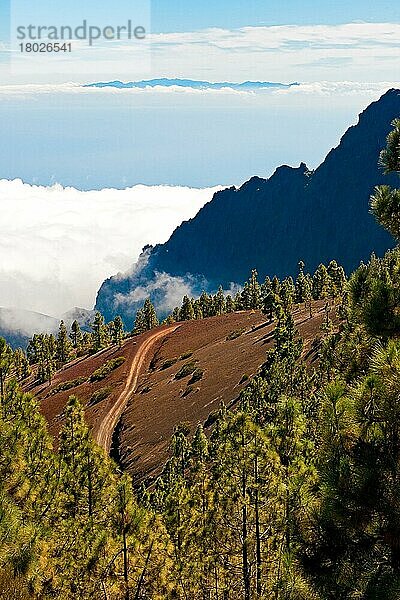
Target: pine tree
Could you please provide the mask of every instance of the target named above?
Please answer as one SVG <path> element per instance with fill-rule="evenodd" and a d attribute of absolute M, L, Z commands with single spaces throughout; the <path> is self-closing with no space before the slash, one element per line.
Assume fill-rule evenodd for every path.
<path fill-rule="evenodd" d="M 159 325 L 159 323 L 155 309 L 150 299 L 151 298 L 147 298 L 144 303 L 143 310 L 144 317 L 146 325 L 147 330 L 151 330 Z"/>
<path fill-rule="evenodd" d="M 131 478 L 125 473 L 119 480 L 117 484 L 115 508 L 113 515 L 113 523 L 117 532 L 121 549 L 119 553 L 122 557 L 123 595 L 119 596 L 127 600 L 131 598 L 141 598 L 151 569 L 149 564 L 155 544 L 150 531 L 146 531 L 145 513 L 136 505 Z M 141 530 L 143 529 L 148 540 L 140 540 Z M 156 530 L 153 535 L 158 535 Z M 145 558 L 140 558 L 143 553 Z M 137 546 L 133 552 L 133 546 Z"/>
<path fill-rule="evenodd" d="M 225 296 L 223 290 L 222 286 L 219 286 L 218 292 L 214 298 L 214 305 L 215 313 L 216 315 L 220 315 L 224 314 L 226 306 Z"/>
<path fill-rule="evenodd" d="M 228 414 L 226 420 L 220 423 L 218 437 L 214 437 L 213 459 L 214 465 L 212 485 L 215 491 L 214 503 L 216 507 L 214 520 L 219 541 L 218 558 L 221 592 L 225 593 L 227 597 L 237 589 L 241 598 L 248 600 L 253 597 L 270 597 L 279 580 L 279 564 L 272 549 L 279 547 L 282 522 L 283 490 L 280 481 L 278 455 L 269 447 L 268 439 L 257 425 L 244 412 L 234 415 Z"/>
<path fill-rule="evenodd" d="M 242 298 L 242 294 L 239 290 L 235 295 L 234 300 L 235 310 L 238 311 L 244 310 L 244 308 Z"/>
<path fill-rule="evenodd" d="M 143 309 L 139 309 L 137 312 L 136 316 L 135 321 L 133 332 L 134 335 L 138 335 L 145 332 L 147 330 L 147 326 Z"/>
<path fill-rule="evenodd" d="M 282 303 L 283 309 L 287 312 L 291 310 L 295 297 L 295 287 L 292 278 L 288 277 L 289 278 L 284 279 L 281 286 L 280 291 L 280 298 Z"/>
<path fill-rule="evenodd" d="M 400 240 L 400 189 L 394 189 L 387 185 L 376 187 L 374 194 L 371 199 L 371 211 L 375 216 L 378 222 L 393 235 L 396 240 Z M 382 151 L 380 158 L 380 162 L 384 170 L 385 174 L 395 173 L 399 173 L 400 157 L 400 119 L 396 119 L 392 123 L 393 129 L 388 136 L 386 149 Z"/>
<path fill-rule="evenodd" d="M 162 321 L 162 325 L 171 325 L 175 323 L 176 322 L 172 314 L 169 314 L 166 319 L 164 319 L 163 323 Z"/>
<path fill-rule="evenodd" d="M 81 350 L 83 343 L 83 337 L 79 324 L 77 320 L 74 320 L 71 326 L 71 330 L 70 337 L 74 349 L 79 352 Z"/>
<path fill-rule="evenodd" d="M 90 352 L 93 346 L 93 334 L 86 331 L 82 333 L 82 352 Z"/>
<path fill-rule="evenodd" d="M 240 296 L 240 303 L 242 307 L 242 310 L 249 310 L 250 308 L 250 296 L 249 283 L 246 281 L 244 284 L 243 289 Z"/>
<path fill-rule="evenodd" d="M 226 297 L 226 304 L 225 309 L 227 314 L 229 314 L 235 312 L 236 309 L 234 300 L 230 294 L 229 293 Z"/>
<path fill-rule="evenodd" d="M 194 318 L 197 320 L 203 319 L 203 316 L 202 307 L 199 299 L 196 299 L 193 304 L 194 314 Z"/>
<path fill-rule="evenodd" d="M 328 298 L 331 287 L 331 284 L 328 272 L 324 264 L 320 264 L 315 273 L 313 277 L 313 282 L 312 293 L 314 300 L 323 299 Z"/>
<path fill-rule="evenodd" d="M 40 413 L 38 401 L 30 395 L 22 393 L 14 383 L 10 382 L 6 395 L 0 405 L 0 508 L 0 554 L 2 562 L 2 574 L 0 578 L 0 592 L 8 599 L 15 590 L 16 597 L 20 597 L 16 591 L 21 583 L 21 589 L 35 588 L 40 594 L 40 588 L 46 568 L 51 568 L 43 551 L 44 539 L 48 532 L 44 515 L 48 516 L 49 501 L 54 498 L 54 465 L 51 444 L 44 419 Z M 8 574 L 8 586 L 2 590 L 3 576 Z M 27 600 L 32 596 L 27 593 L 21 597 Z"/>
<path fill-rule="evenodd" d="M 330 314 L 332 310 L 329 301 L 327 301 L 324 306 L 325 317 L 323 322 L 321 326 L 321 330 L 326 334 L 330 334 L 332 331 L 332 322 L 330 318 Z"/>
<path fill-rule="evenodd" d="M 275 295 L 279 296 L 281 283 L 277 276 L 274 276 L 271 283 L 271 287 L 272 291 Z"/>
<path fill-rule="evenodd" d="M 273 290 L 271 281 L 269 277 L 267 277 L 264 282 L 262 288 L 262 312 L 268 315 L 271 322 L 273 319 L 273 309 L 276 302 L 276 295 Z"/>
<path fill-rule="evenodd" d="M 253 268 L 249 282 L 249 294 L 250 308 L 253 310 L 257 310 L 261 308 L 261 287 L 258 281 L 258 275 L 257 271 Z"/>
<path fill-rule="evenodd" d="M 89 432 L 84 417 L 84 413 L 81 404 L 76 396 L 70 396 L 65 412 L 65 423 L 60 435 L 60 446 L 59 450 L 63 463 L 64 472 L 63 479 L 64 492 L 66 497 L 66 511 L 75 518 L 81 509 L 82 502 L 87 508 L 87 514 L 90 516 L 93 511 L 91 492 L 85 493 L 85 487 L 89 490 L 90 486 L 89 478 L 85 472 L 85 456 L 90 443 Z"/>
<path fill-rule="evenodd" d="M 303 261 L 299 261 L 299 272 L 298 276 L 296 280 L 295 289 L 295 301 L 299 304 L 304 302 L 305 304 L 308 303 L 311 298 L 311 287 L 309 278 L 304 273 L 304 268 L 305 266 Z"/>
<path fill-rule="evenodd" d="M 6 382 L 7 377 L 11 370 L 13 362 L 13 353 L 11 347 L 7 345 L 7 344 L 4 338 L 0 337 L 0 399 L 3 400 L 4 398 Z"/>
<path fill-rule="evenodd" d="M 204 291 L 203 291 L 199 299 L 200 304 L 202 313 L 204 318 L 210 317 L 212 312 L 212 304 L 211 299 L 208 294 Z"/>
<path fill-rule="evenodd" d="M 123 322 L 120 316 L 116 316 L 116 317 L 112 323 L 112 338 L 113 344 L 117 345 L 121 348 L 124 335 L 124 327 Z"/>
<path fill-rule="evenodd" d="M 192 320 L 195 318 L 195 314 L 192 301 L 191 300 L 186 294 L 183 298 L 182 305 L 179 314 L 179 321 L 185 321 Z"/>
<path fill-rule="evenodd" d="M 283 502 L 282 536 L 279 561 L 281 561 L 280 585 L 286 592 L 282 597 L 297 597 L 296 588 L 303 588 L 304 584 L 301 571 L 299 572 L 295 559 L 299 540 L 299 530 L 305 526 L 310 527 L 309 512 L 312 505 L 312 493 L 317 480 L 317 474 L 315 466 L 315 454 L 313 444 L 306 436 L 307 422 L 298 399 L 282 395 L 279 400 L 276 409 L 275 418 L 267 428 L 266 433 L 279 457 L 280 463 L 280 480 L 284 497 Z"/>
<path fill-rule="evenodd" d="M 187 479 L 187 485 L 190 490 L 190 503 L 193 508 L 188 511 L 187 520 L 188 530 L 192 533 L 187 538 L 186 548 L 190 558 L 190 567 L 195 573 L 195 581 L 191 581 L 193 587 L 198 586 L 198 593 L 203 595 L 210 594 L 214 588 L 216 562 L 216 539 L 213 534 L 212 512 L 213 508 L 211 479 L 209 471 L 209 444 L 202 426 L 198 425 L 191 443 Z"/>
<path fill-rule="evenodd" d="M 65 410 L 65 422 L 60 434 L 59 454 L 60 458 L 60 515 L 57 529 L 57 533 L 65 544 L 64 556 L 61 557 L 61 564 L 67 567 L 67 576 L 62 577 L 62 597 L 70 598 L 97 595 L 99 582 L 110 567 L 110 561 L 115 548 L 111 526 L 117 499 L 117 483 L 114 467 L 101 449 L 96 446 L 85 422 L 83 409 L 78 399 L 71 395 Z M 60 551 L 55 548 L 56 561 Z"/>
<path fill-rule="evenodd" d="M 283 309 L 281 305 L 276 305 L 275 311 L 277 324 L 274 330 L 275 350 L 276 355 L 281 359 L 289 359 L 292 364 L 300 357 L 302 351 L 303 343 L 301 338 L 299 338 L 298 333 L 295 327 L 294 321 L 291 313 L 286 313 Z"/>
<path fill-rule="evenodd" d="M 242 305 L 244 310 L 253 310 L 260 309 L 262 305 L 262 300 L 261 287 L 258 281 L 258 276 L 257 272 L 254 268 L 249 279 L 245 284 L 241 295 L 241 299 Z"/>
<path fill-rule="evenodd" d="M 327 268 L 327 272 L 329 276 L 330 280 L 330 297 L 335 298 L 342 296 L 346 283 L 346 276 L 343 267 L 339 266 L 336 261 L 332 260 L 329 264 Z"/>
<path fill-rule="evenodd" d="M 102 349 L 106 346 L 107 338 L 106 328 L 104 318 L 99 311 L 97 311 L 92 325 L 92 331 L 93 351 L 97 352 Z"/>
<path fill-rule="evenodd" d="M 57 344 L 56 357 L 59 368 L 68 362 L 70 359 L 72 351 L 72 346 L 70 341 L 68 337 L 68 332 L 63 320 L 61 320 L 57 339 Z"/>
<path fill-rule="evenodd" d="M 25 353 L 22 349 L 19 348 L 14 351 L 13 356 L 13 362 L 15 375 L 18 381 L 22 381 L 28 377 L 31 372 L 28 360 Z"/>
<path fill-rule="evenodd" d="M 122 550 L 123 560 L 123 572 L 125 592 L 124 596 L 126 600 L 129 600 L 130 596 L 129 585 L 129 563 L 128 536 L 132 523 L 132 504 L 133 500 L 132 495 L 132 484 L 126 476 L 121 479 L 119 483 L 117 493 L 118 493 L 117 510 L 117 528 L 122 540 L 123 546 Z"/>
<path fill-rule="evenodd" d="M 154 328 L 159 325 L 159 323 L 155 309 L 151 302 L 150 298 L 146 299 L 142 308 L 137 311 L 133 333 L 135 335 L 143 333 Z M 174 310 L 172 317 L 174 323 L 176 314 Z"/>
<path fill-rule="evenodd" d="M 41 337 L 37 334 L 34 334 L 32 338 L 29 341 L 27 347 L 27 357 L 30 365 L 33 365 L 38 363 L 39 359 L 39 355 L 40 343 L 39 338 Z"/>
<path fill-rule="evenodd" d="M 35 342 L 35 358 L 37 361 L 38 367 L 37 374 L 39 382 L 42 383 L 48 382 L 50 385 L 57 367 L 56 358 L 57 344 L 56 340 L 52 334 L 43 334 L 36 337 Z"/>

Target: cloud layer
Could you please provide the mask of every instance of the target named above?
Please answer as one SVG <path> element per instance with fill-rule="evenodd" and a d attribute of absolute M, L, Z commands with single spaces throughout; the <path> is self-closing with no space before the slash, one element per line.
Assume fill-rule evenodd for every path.
<path fill-rule="evenodd" d="M 159 83 L 145 86 L 143 81 L 129 84 L 121 84 L 121 82 L 84 85 L 74 83 L 56 84 L 17 84 L 0 86 L 0 102 L 45 97 L 53 102 L 63 96 L 68 96 L 72 99 L 84 95 L 86 101 L 110 97 L 118 98 L 121 105 L 128 105 L 133 101 L 140 103 L 154 102 L 154 106 L 160 106 L 162 102 L 168 103 L 182 98 L 189 97 L 191 102 L 204 97 L 215 100 L 229 98 L 230 102 L 243 100 L 255 104 L 263 102 L 275 103 L 283 96 L 291 97 L 328 96 L 339 98 L 358 95 L 364 98 L 375 99 L 391 88 L 400 88 L 400 72 L 399 78 L 386 81 L 372 82 L 336 81 L 316 81 L 284 85 L 280 84 L 263 84 L 255 82 L 251 86 L 244 83 L 226 82 L 216 82 L 206 85 L 185 85 L 184 80 L 175 85 L 168 83 Z"/>
<path fill-rule="evenodd" d="M 174 229 L 183 220 L 193 217 L 204 204 L 211 199 L 215 189 L 197 189 L 162 186 L 153 187 L 137 186 L 123 190 L 108 189 L 84 192 L 72 188 L 31 186 L 19 180 L 0 180 L 0 204 L 1 210 L 0 239 L 0 306 L 27 309 L 49 314 L 57 317 L 75 305 L 92 308 L 99 285 L 105 278 L 119 271 L 125 271 L 136 261 L 144 244 L 166 241 Z"/>
<path fill-rule="evenodd" d="M 146 41 L 134 44 L 122 40 L 117 42 L 104 42 L 90 48 L 81 42 L 73 41 L 73 53 L 58 57 L 56 62 L 45 56 L 27 57 L 18 52 L 11 52 L 13 69 L 12 74 L 5 69 L 1 78 L 3 82 L 64 82 L 72 80 L 83 83 L 96 79 L 103 81 L 111 79 L 129 80 L 146 79 L 154 77 L 187 77 L 217 81 L 267 80 L 272 81 L 309 81 L 345 79 L 351 81 L 386 81 L 399 78 L 398 54 L 400 45 L 400 23 L 365 23 L 361 22 L 338 25 L 289 25 L 262 27 L 245 27 L 233 30 L 216 28 L 193 32 L 157 34 L 149 35 Z"/>

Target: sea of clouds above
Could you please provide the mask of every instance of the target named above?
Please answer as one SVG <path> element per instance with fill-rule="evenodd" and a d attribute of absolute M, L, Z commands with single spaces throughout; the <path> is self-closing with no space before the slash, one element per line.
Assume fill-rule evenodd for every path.
<path fill-rule="evenodd" d="M 59 83 L 71 80 L 78 82 L 88 82 L 88 78 L 101 80 L 117 78 L 127 80 L 166 76 L 225 81 L 261 80 L 278 81 L 335 81 L 340 78 L 350 81 L 388 81 L 399 76 L 398 56 L 400 23 L 373 23 L 360 22 L 337 25 L 290 25 L 245 27 L 234 29 L 213 28 L 191 32 L 149 34 L 145 40 L 135 43 L 125 40 L 100 42 L 91 47 L 84 42 L 74 41 L 73 52 L 57 57 L 57 61 L 51 61 L 44 55 L 29 61 L 17 48 L 2 50 L 13 62 L 12 77 L 0 63 L 1 81 L 12 83 L 50 82 Z"/>
<path fill-rule="evenodd" d="M 218 188 L 198 189 L 179 187 L 138 185 L 124 190 L 108 189 L 86 192 L 60 186 L 45 187 L 28 185 L 19 180 L 0 180 L 0 203 L 1 211 L 0 236 L 0 306 L 32 310 L 58 317 L 76 305 L 89 309 L 94 306 L 96 292 L 104 279 L 118 272 L 128 270 L 137 259 L 143 245 L 165 242 L 177 225 L 196 214 Z"/>

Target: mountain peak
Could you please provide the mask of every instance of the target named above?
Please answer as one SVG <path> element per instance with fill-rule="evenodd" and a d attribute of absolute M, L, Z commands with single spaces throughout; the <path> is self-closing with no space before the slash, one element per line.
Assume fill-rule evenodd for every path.
<path fill-rule="evenodd" d="M 386 113 L 394 108 L 395 110 L 397 109 L 400 97 L 400 89 L 391 88 L 376 101 L 372 102 L 359 116 L 359 123 L 362 123 L 367 120 L 375 117 L 375 115 L 380 114 L 386 115 Z"/>
<path fill-rule="evenodd" d="M 194 218 L 178 227 L 167 242 L 152 249 L 141 267 L 133 270 L 125 277 L 112 278 L 103 284 L 98 295 L 96 307 L 111 319 L 118 308 L 127 323 L 131 323 L 139 304 L 124 303 L 124 298 L 131 299 L 133 290 L 139 286 L 153 297 L 159 310 L 165 313 L 173 294 L 171 290 L 185 288 L 186 292 L 195 295 L 205 288 L 212 292 L 221 284 L 225 287 L 245 281 L 251 268 L 257 268 L 260 277 L 296 275 L 298 261 L 302 258 L 311 272 L 321 263 L 335 259 L 349 271 L 353 270 L 361 260 L 367 260 L 372 252 L 379 255 L 393 245 L 393 241 L 384 229 L 379 227 L 369 210 L 369 198 L 375 186 L 384 183 L 391 185 L 399 184 L 397 176 L 384 176 L 378 165 L 379 153 L 384 146 L 394 118 L 400 116 L 400 91 L 392 89 L 362 112 L 357 124 L 348 129 L 337 148 L 331 150 L 319 168 L 311 172 L 303 161 L 298 167 L 280 165 L 269 179 L 253 177 L 239 188 L 231 188 L 218 192 L 210 202 L 204 206 Z M 163 289 L 158 285 L 159 274 L 163 274 Z M 165 287 L 166 277 L 171 284 L 171 288 Z"/>
<path fill-rule="evenodd" d="M 273 177 L 293 178 L 302 177 L 309 172 L 307 165 L 302 161 L 298 167 L 293 167 L 289 165 L 282 165 L 276 168 L 276 169 L 272 176 Z"/>

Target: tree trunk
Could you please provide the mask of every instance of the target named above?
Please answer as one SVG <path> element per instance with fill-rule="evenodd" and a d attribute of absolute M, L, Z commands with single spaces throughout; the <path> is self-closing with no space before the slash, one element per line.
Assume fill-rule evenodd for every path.
<path fill-rule="evenodd" d="M 124 571 L 125 593 L 125 600 L 129 600 L 130 596 L 129 587 L 128 557 L 127 538 L 126 533 L 126 529 L 124 526 L 123 531 L 123 553 Z"/>
<path fill-rule="evenodd" d="M 140 596 L 141 589 L 144 582 L 144 580 L 148 565 L 152 551 L 153 545 L 153 541 L 150 546 L 149 550 L 143 570 L 140 576 L 137 587 L 134 600 L 139 600 Z"/>
<path fill-rule="evenodd" d="M 256 455 L 254 464 L 255 490 L 255 516 L 256 522 L 255 524 L 256 530 L 256 585 L 257 597 L 261 597 L 262 591 L 262 567 L 261 544 L 260 522 L 259 513 L 259 501 L 258 478 L 258 459 Z"/>
<path fill-rule="evenodd" d="M 93 501 L 92 480 L 92 473 L 90 461 L 90 456 L 89 449 L 87 449 L 87 457 L 88 479 L 88 507 L 89 517 L 92 518 L 93 514 Z"/>
<path fill-rule="evenodd" d="M 247 516 L 246 495 L 247 497 L 247 485 L 245 467 L 243 463 L 242 472 L 242 494 L 243 498 L 242 517 L 242 552 L 243 574 L 244 600 L 250 600 L 250 577 L 248 559 L 248 539 Z M 243 460 L 244 462 L 245 447 L 244 436 L 242 433 L 242 440 Z"/>

